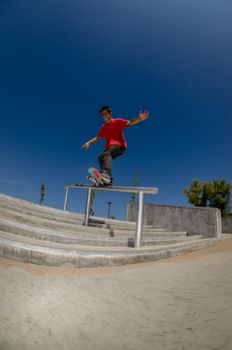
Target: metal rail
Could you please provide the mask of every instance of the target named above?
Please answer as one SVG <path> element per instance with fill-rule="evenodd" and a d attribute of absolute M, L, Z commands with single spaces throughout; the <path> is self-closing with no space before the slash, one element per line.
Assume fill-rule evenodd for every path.
<path fill-rule="evenodd" d="M 68 196 L 70 188 L 78 188 L 87 190 L 87 195 L 85 211 L 84 222 L 83 224 L 87 226 L 89 223 L 89 217 L 91 200 L 91 196 L 92 190 L 108 191 L 112 191 L 132 193 L 137 193 L 139 196 L 139 202 L 137 218 L 136 229 L 135 246 L 136 248 L 141 247 L 142 235 L 143 214 L 144 204 L 144 194 L 158 194 L 159 192 L 158 188 L 154 187 L 132 187 L 120 186 L 98 187 L 89 185 L 81 184 L 68 184 L 64 185 L 65 191 L 64 210 L 67 210 Z"/>

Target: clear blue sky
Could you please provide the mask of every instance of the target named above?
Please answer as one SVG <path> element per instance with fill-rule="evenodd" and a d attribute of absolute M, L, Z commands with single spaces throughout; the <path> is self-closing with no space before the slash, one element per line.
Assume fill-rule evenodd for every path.
<path fill-rule="evenodd" d="M 196 177 L 203 181 L 223 178 L 232 183 L 231 141 L 232 119 L 232 3 L 227 0 L 116 0 L 43 0 L 39 1 L 23 0 L 1 0 L 0 5 L 0 150 L 0 192 L 37 202 L 39 198 L 39 187 L 44 182 L 47 190 L 45 204 L 57 207 L 63 207 L 63 184 L 71 182 L 84 182 L 88 166 L 97 166 L 97 155 L 103 148 L 104 140 L 92 146 L 87 153 L 80 148 L 84 142 L 96 135 L 102 123 L 98 111 L 101 106 L 107 104 L 112 107 L 113 117 L 134 118 L 141 109 L 150 109 L 150 120 L 125 130 L 129 150 L 114 162 L 115 185 L 132 185 L 135 172 L 140 171 L 139 184 L 145 186 L 159 186 L 160 195 L 147 197 L 146 201 L 182 205 L 188 204 L 182 190 Z M 108 194 L 97 195 L 95 207 L 96 215 L 106 215 L 106 200 L 113 200 L 112 214 L 123 218 L 129 195 Z M 84 209 L 84 190 L 71 192 L 70 209 L 80 211 Z"/>

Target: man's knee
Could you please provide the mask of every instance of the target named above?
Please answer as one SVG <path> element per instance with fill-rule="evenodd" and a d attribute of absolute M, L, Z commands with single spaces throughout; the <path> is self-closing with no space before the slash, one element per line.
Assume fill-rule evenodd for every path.
<path fill-rule="evenodd" d="M 109 151 L 106 151 L 102 152 L 100 155 L 99 153 L 98 159 L 101 160 L 102 160 L 106 157 L 110 156 L 110 152 Z"/>
<path fill-rule="evenodd" d="M 112 155 L 112 157 L 113 159 L 118 157 L 122 155 L 126 150 L 126 149 L 122 147 L 118 147 L 117 149 L 113 150 Z"/>

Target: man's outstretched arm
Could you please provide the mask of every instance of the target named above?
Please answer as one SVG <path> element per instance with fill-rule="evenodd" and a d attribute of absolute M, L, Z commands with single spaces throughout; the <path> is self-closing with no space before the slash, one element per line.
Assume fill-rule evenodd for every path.
<path fill-rule="evenodd" d="M 127 125 L 128 126 L 132 126 L 137 124 L 145 120 L 149 117 L 149 112 L 147 112 L 146 110 L 143 112 L 140 111 L 139 115 L 137 115 L 139 116 L 130 120 L 129 121 Z"/>
<path fill-rule="evenodd" d="M 89 145 L 91 145 L 101 139 L 101 137 L 97 136 L 93 138 L 82 145 L 82 148 L 86 150 L 91 146 Z"/>

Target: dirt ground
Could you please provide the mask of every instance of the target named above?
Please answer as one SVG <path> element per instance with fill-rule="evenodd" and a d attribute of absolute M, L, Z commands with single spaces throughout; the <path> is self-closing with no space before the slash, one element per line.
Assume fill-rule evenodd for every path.
<path fill-rule="evenodd" d="M 126 349 L 130 350 L 141 349 L 170 350 L 188 349 L 209 350 L 232 350 L 232 235 L 226 234 L 222 241 L 211 246 L 185 255 L 150 263 L 113 267 L 79 269 L 72 266 L 48 267 L 28 264 L 0 258 L 0 350 L 60 349 L 64 350 L 90 349 L 103 350 Z"/>

